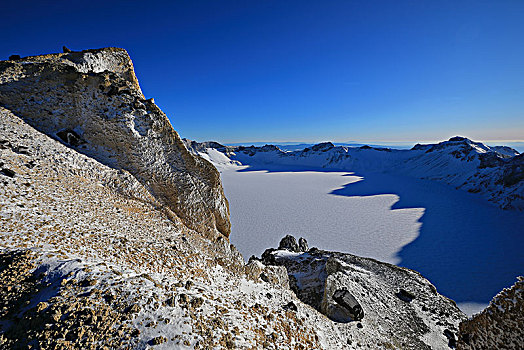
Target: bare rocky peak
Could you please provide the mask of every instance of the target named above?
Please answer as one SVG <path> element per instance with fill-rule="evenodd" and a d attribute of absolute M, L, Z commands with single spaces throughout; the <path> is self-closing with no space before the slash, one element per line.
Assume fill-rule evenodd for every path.
<path fill-rule="evenodd" d="M 331 149 L 335 147 L 333 143 L 329 142 L 324 142 L 315 145 L 311 147 L 311 150 L 316 152 L 321 151 L 326 151 Z"/>
<path fill-rule="evenodd" d="M 467 154 L 471 152 L 479 154 L 489 154 L 495 157 L 495 156 L 502 159 L 510 158 L 519 154 L 519 152 L 512 148 L 507 146 L 488 146 L 480 142 L 473 141 L 465 137 L 455 136 L 446 141 L 441 142 L 437 144 L 416 144 L 411 150 L 425 150 L 427 153 L 435 151 L 440 151 L 448 149 L 452 151 L 457 151 L 457 147 L 461 153 Z"/>
<path fill-rule="evenodd" d="M 211 233 L 217 230 L 227 237 L 230 232 L 228 203 L 223 193 L 219 173 L 210 163 L 189 153 L 166 116 L 151 99 L 145 99 L 134 72 L 132 61 L 125 50 L 117 48 L 103 48 L 103 49 L 42 55 L 0 62 L 0 104 L 38 130 L 111 167 L 128 171 L 164 206 L 180 217 L 187 226 L 201 232 Z"/>

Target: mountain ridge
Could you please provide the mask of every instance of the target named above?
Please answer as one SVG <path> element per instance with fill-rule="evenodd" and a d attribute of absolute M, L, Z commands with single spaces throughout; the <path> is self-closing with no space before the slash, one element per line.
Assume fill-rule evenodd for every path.
<path fill-rule="evenodd" d="M 313 169 L 326 169 L 348 171 L 366 171 L 391 173 L 438 181 L 472 193 L 478 193 L 490 201 L 505 209 L 524 210 L 524 156 L 514 149 L 503 146 L 487 146 L 481 143 L 457 136 L 436 144 L 418 144 L 408 150 L 403 150 L 365 146 L 357 147 L 336 146 L 330 142 L 324 142 L 299 151 L 287 152 L 273 145 L 257 146 L 224 146 L 217 143 L 201 144 L 184 139 L 187 148 L 196 155 L 200 155 L 216 164 L 227 164 L 227 160 L 210 157 L 205 148 L 217 150 L 223 154 L 230 160 L 239 164 L 260 167 L 275 165 L 301 167 Z"/>
<path fill-rule="evenodd" d="M 163 112 L 157 107 L 152 99 L 145 99 L 137 80 L 130 57 L 124 49 L 106 48 L 94 50 L 33 56 L 10 61 L 0 61 L 0 105 L 14 112 L 35 128 L 111 167 L 128 171 L 150 191 L 164 206 L 182 219 L 188 226 L 202 230 L 207 227 L 210 232 L 216 229 L 227 237 L 230 231 L 228 205 L 222 190 L 219 175 L 211 164 L 188 153 L 178 135 Z"/>

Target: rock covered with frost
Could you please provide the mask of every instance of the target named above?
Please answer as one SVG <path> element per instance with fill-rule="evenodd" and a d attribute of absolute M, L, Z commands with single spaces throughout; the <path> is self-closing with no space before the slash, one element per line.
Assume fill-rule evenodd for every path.
<path fill-rule="evenodd" d="M 166 208 L 182 219 L 187 226 L 202 232 L 210 232 L 217 230 L 227 237 L 230 232 L 228 203 L 223 193 L 219 174 L 210 163 L 189 153 L 178 135 L 165 115 L 152 100 L 144 97 L 137 81 L 131 60 L 125 50 L 116 48 L 104 49 L 26 57 L 16 60 L 0 62 L 0 105 L 13 113 L 38 130 L 111 167 L 129 172 Z"/>
<path fill-rule="evenodd" d="M 299 347 L 321 349 L 339 348 L 343 340 L 337 337 L 330 321 L 312 313 L 310 308 L 300 302 L 286 286 L 287 276 L 283 267 L 264 267 L 262 273 L 255 280 L 248 277 L 243 258 L 224 236 L 219 234 L 210 236 L 188 228 L 175 216 L 170 215 L 142 184 L 127 171 L 110 167 L 38 131 L 5 108 L 0 109 L 0 349 L 27 348 L 69 349 L 110 348 L 144 349 L 152 346 L 156 349 L 220 349 L 241 348 L 290 349 Z M 283 310 L 290 302 L 296 306 L 296 310 Z M 324 331 L 315 329 L 320 325 Z"/>
<path fill-rule="evenodd" d="M 495 296 L 488 307 L 480 313 L 465 321 L 460 324 L 459 341 L 458 339 L 457 349 L 524 349 L 524 277 L 518 277 L 518 281 L 510 288 L 505 289 Z"/>
<path fill-rule="evenodd" d="M 291 287 L 299 299 L 325 315 L 336 324 L 343 337 L 347 338 L 349 344 L 359 343 L 363 344 L 372 339 L 386 348 L 421 349 L 444 349 L 455 344 L 459 323 L 467 318 L 453 301 L 439 294 L 431 283 L 415 271 L 370 259 L 358 257 L 350 254 L 325 251 L 313 248 L 306 252 L 298 252 L 281 248 L 267 250 L 262 257 L 262 262 L 268 265 L 284 266 L 288 273 Z"/>

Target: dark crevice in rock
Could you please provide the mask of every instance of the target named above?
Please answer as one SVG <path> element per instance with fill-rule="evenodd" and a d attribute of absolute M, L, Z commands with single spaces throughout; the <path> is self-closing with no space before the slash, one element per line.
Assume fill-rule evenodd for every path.
<path fill-rule="evenodd" d="M 414 294 L 406 290 L 401 288 L 396 294 L 397 297 L 402 300 L 409 303 L 410 302 L 416 297 Z"/>
<path fill-rule="evenodd" d="M 68 129 L 67 129 L 59 131 L 56 135 L 67 144 L 75 147 L 85 142 L 82 139 L 74 130 Z"/>

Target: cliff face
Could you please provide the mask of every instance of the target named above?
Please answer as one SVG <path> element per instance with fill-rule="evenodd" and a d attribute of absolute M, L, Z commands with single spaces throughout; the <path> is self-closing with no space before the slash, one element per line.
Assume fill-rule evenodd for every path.
<path fill-rule="evenodd" d="M 203 232 L 211 232 L 216 229 L 227 237 L 230 232 L 228 204 L 223 192 L 218 172 L 210 163 L 189 153 L 164 114 L 152 100 L 146 100 L 141 92 L 130 58 L 125 50 L 114 48 L 29 57 L 18 60 L 0 62 L 0 105 L 11 111 L 36 129 L 113 168 L 128 171 L 164 206 L 176 214 L 190 228 Z"/>

